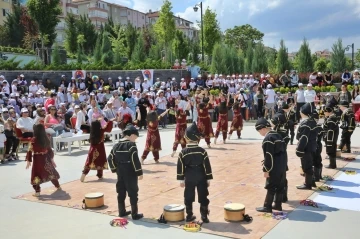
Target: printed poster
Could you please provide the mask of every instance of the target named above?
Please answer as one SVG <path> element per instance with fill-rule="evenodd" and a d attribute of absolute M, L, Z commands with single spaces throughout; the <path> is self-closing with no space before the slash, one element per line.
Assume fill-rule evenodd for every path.
<path fill-rule="evenodd" d="M 149 80 L 147 81 L 151 83 L 152 86 L 153 84 L 153 80 L 154 70 L 152 69 L 148 70 L 150 69 L 145 69 L 147 70 L 142 70 L 141 69 L 144 80 L 146 78 Z"/>

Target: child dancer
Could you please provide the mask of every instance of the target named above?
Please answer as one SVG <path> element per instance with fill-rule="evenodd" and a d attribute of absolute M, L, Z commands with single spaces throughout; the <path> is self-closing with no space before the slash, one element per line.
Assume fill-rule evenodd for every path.
<path fill-rule="evenodd" d="M 233 108 L 233 119 L 231 124 L 229 133 L 228 138 L 229 139 L 230 139 L 233 132 L 234 131 L 238 132 L 237 133 L 238 139 L 241 139 L 241 132 L 243 125 L 243 119 L 241 113 L 240 103 L 236 101 L 233 105 L 232 110 Z"/>
<path fill-rule="evenodd" d="M 224 145 L 226 142 L 227 133 L 228 127 L 228 106 L 230 98 L 229 99 L 230 95 L 229 93 L 227 99 L 225 98 L 224 94 L 221 94 L 220 99 L 219 110 L 219 114 L 215 136 L 214 144 L 218 143 L 217 142 L 217 138 L 219 137 L 220 130 L 222 133 Z"/>
<path fill-rule="evenodd" d="M 186 209 L 186 221 L 189 222 L 195 220 L 196 218 L 193 214 L 193 209 L 192 205 L 195 200 L 195 188 L 197 189 L 198 197 L 198 201 L 200 204 L 200 208 L 201 218 L 204 223 L 209 223 L 208 215 L 209 211 L 208 207 L 210 200 L 207 198 L 209 194 L 208 187 L 210 186 L 210 182 L 213 178 L 211 166 L 206 150 L 198 146 L 198 143 L 201 135 L 194 121 L 191 126 L 187 128 L 185 137 L 187 142 L 187 146 L 181 152 L 178 157 L 177 170 L 177 178 L 180 182 L 180 187 L 185 188 L 184 193 L 184 197 Z"/>
<path fill-rule="evenodd" d="M 45 131 L 44 125 L 38 124 L 33 126 L 34 132 L 34 137 L 29 145 L 29 148 L 26 157 L 27 164 L 26 167 L 27 170 L 32 164 L 31 182 L 36 193 L 32 196 L 39 197 L 41 189 L 40 184 L 51 181 L 55 187 L 59 190 L 61 190 L 61 188 L 58 180 L 60 176 L 56 169 L 56 165 L 54 161 L 54 154 L 52 150 L 50 145 L 50 141 Z"/>
<path fill-rule="evenodd" d="M 205 140 L 207 144 L 208 148 L 211 148 L 210 142 L 210 138 L 214 136 L 213 131 L 211 120 L 208 110 L 212 107 L 212 99 L 211 97 L 210 101 L 208 97 L 204 97 L 203 102 L 198 105 L 198 109 L 197 110 L 198 114 L 198 118 L 197 123 L 199 130 Z"/>
<path fill-rule="evenodd" d="M 154 157 L 155 162 L 159 164 L 159 152 L 161 149 L 161 141 L 159 131 L 158 129 L 159 119 L 165 115 L 170 110 L 168 109 L 159 116 L 157 115 L 156 111 L 152 110 L 148 106 L 147 111 L 147 135 L 145 148 L 142 155 L 142 164 L 143 164 L 149 153 L 151 151 Z"/>
<path fill-rule="evenodd" d="M 87 159 L 85 163 L 84 170 L 82 171 L 82 175 L 80 179 L 81 182 L 84 182 L 86 176 L 90 170 L 97 170 L 97 177 L 102 180 L 103 177 L 103 170 L 108 168 L 104 143 L 104 138 L 105 140 L 104 133 L 107 132 L 111 132 L 113 126 L 112 121 L 109 121 L 105 129 L 101 129 L 101 123 L 98 121 L 94 121 L 91 123 L 90 134 L 90 146 L 89 153 Z"/>
<path fill-rule="evenodd" d="M 139 135 L 138 130 L 132 125 L 129 123 L 123 131 L 124 138 L 119 141 L 113 148 L 107 160 L 109 164 L 110 168 L 113 173 L 117 173 L 118 180 L 116 186 L 116 190 L 118 194 L 118 203 L 119 217 L 127 216 L 131 214 L 133 220 L 138 220 L 143 218 L 143 214 L 138 214 L 138 180 L 143 180 L 143 173 L 138 155 L 137 147 L 135 142 Z M 125 202 L 126 194 L 127 192 L 130 199 L 131 207 L 131 211 L 126 211 Z"/>
<path fill-rule="evenodd" d="M 173 146 L 173 152 L 171 155 L 172 158 L 175 155 L 177 148 L 180 142 L 182 148 L 185 148 L 186 144 L 185 139 L 184 137 L 187 125 L 186 121 L 187 116 L 186 111 L 181 108 L 179 108 L 175 113 L 176 123 L 175 140 Z M 188 106 L 189 107 L 185 110 L 189 110 L 190 107 Z"/>

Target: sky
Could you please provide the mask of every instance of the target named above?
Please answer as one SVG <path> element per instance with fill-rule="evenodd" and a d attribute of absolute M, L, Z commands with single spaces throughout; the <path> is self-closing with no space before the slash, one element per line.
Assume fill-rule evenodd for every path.
<path fill-rule="evenodd" d="M 312 51 L 320 51 L 326 49 L 331 49 L 333 44 L 338 38 L 342 38 L 344 46 L 355 43 L 355 52 L 360 46 L 360 0 L 240 0 L 205 0 L 203 3 L 204 12 L 207 7 L 215 11 L 222 31 L 240 25 L 249 24 L 256 28 L 265 34 L 263 40 L 265 45 L 271 47 L 278 49 L 280 40 L 284 40 L 289 52 L 294 52 L 298 50 L 304 37 L 308 40 Z M 193 10 L 194 5 L 200 2 L 196 0 L 171 0 L 174 14 L 195 23 L 200 20 L 200 10 L 196 14 Z M 164 0 L 107 0 L 109 1 L 135 9 L 144 12 L 159 10 Z"/>

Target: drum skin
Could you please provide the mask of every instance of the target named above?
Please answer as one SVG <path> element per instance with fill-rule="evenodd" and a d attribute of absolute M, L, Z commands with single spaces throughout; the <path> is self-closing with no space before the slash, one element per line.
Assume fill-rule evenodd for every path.
<path fill-rule="evenodd" d="M 245 211 L 245 207 L 243 204 L 237 203 L 229 203 L 231 204 L 226 204 L 224 207 L 224 217 L 225 221 L 232 222 L 239 222 L 244 220 Z"/>
<path fill-rule="evenodd" d="M 185 212 L 185 207 L 184 205 L 174 204 L 170 204 L 165 206 L 164 205 L 164 209 L 163 214 L 166 221 L 173 222 L 179 222 L 184 220 L 185 219 L 185 215 L 184 210 Z"/>
<path fill-rule="evenodd" d="M 85 204 L 86 208 L 98 208 L 104 206 L 104 194 L 102 193 L 90 193 L 85 195 Z"/>

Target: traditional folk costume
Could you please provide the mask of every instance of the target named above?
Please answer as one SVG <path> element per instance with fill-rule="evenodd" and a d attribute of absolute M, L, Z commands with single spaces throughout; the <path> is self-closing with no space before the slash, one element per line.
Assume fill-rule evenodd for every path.
<path fill-rule="evenodd" d="M 260 118 L 257 122 L 255 126 L 256 130 L 259 131 L 267 130 L 262 146 L 264 156 L 263 167 L 263 172 L 268 173 L 268 177 L 266 179 L 265 189 L 267 189 L 267 193 L 263 207 L 256 208 L 257 211 L 262 212 L 272 212 L 272 209 L 282 211 L 282 203 L 283 197 L 285 176 L 287 163 L 287 158 L 286 147 L 281 135 L 271 129 L 270 123 L 264 118 Z M 272 203 L 274 200 L 274 196 L 276 199 L 274 208 L 272 207 Z"/>
<path fill-rule="evenodd" d="M 337 165 L 336 164 L 336 160 L 337 142 L 339 134 L 339 126 L 337 117 L 334 113 L 334 110 L 331 104 L 327 104 L 325 107 L 324 111 L 331 114 L 329 115 L 331 116 L 326 117 L 323 125 L 324 135 L 324 141 L 326 148 L 326 154 L 328 155 L 330 163 L 326 168 L 336 169 Z"/>
<path fill-rule="evenodd" d="M 342 130 L 341 139 L 339 147 L 339 149 L 341 149 L 343 153 L 351 153 L 351 137 L 356 126 L 355 120 L 355 116 L 353 112 L 349 107 L 349 103 L 346 101 L 341 101 L 338 105 L 346 108 L 342 113 L 341 117 L 341 121 L 342 123 L 340 127 Z M 346 146 L 346 150 L 343 150 L 344 146 Z"/>
<path fill-rule="evenodd" d="M 205 98 L 203 102 L 198 105 L 198 110 L 197 108 L 198 114 L 198 118 L 197 125 L 202 136 L 202 138 L 204 138 L 209 148 L 211 148 L 210 143 L 210 138 L 214 137 L 211 119 L 208 110 L 211 109 L 212 105 L 209 102 L 208 98 Z"/>
<path fill-rule="evenodd" d="M 106 153 L 104 143 L 105 136 L 104 135 L 105 132 L 111 132 L 113 126 L 113 122 L 109 121 L 106 126 L 105 129 L 100 128 L 100 132 L 101 138 L 98 144 L 93 144 L 91 143 L 89 151 L 88 156 L 85 163 L 84 170 L 82 171 L 82 175 L 80 180 L 82 183 L 85 179 L 85 177 L 89 172 L 91 170 L 97 170 L 97 177 L 102 180 L 103 175 L 103 171 L 104 169 L 108 169 L 108 166 L 106 158 Z"/>
<path fill-rule="evenodd" d="M 231 124 L 229 133 L 228 138 L 229 139 L 230 139 L 233 132 L 236 131 L 237 133 L 238 139 L 242 138 L 241 137 L 241 131 L 243 127 L 243 120 L 240 107 L 239 102 L 235 102 L 233 106 L 233 119 Z"/>
<path fill-rule="evenodd" d="M 173 152 L 171 156 L 173 157 L 176 151 L 179 144 L 180 144 L 182 148 L 185 148 L 186 146 L 186 142 L 184 137 L 187 126 L 187 116 L 186 111 L 182 109 L 178 109 L 176 113 L 175 112 L 176 121 L 175 140 L 173 146 Z"/>
<path fill-rule="evenodd" d="M 285 115 L 286 117 L 286 123 L 284 127 L 290 132 L 290 144 L 293 145 L 293 141 L 295 136 L 295 132 L 296 118 L 296 111 L 292 108 L 290 108 L 288 112 L 287 111 Z M 283 108 L 284 110 L 284 105 Z"/>
<path fill-rule="evenodd" d="M 45 148 L 38 144 L 34 137 L 30 142 L 28 151 L 26 157 L 26 162 L 32 162 L 31 183 L 35 191 L 35 196 L 39 196 L 41 189 L 40 184 L 45 183 L 51 181 L 57 189 L 61 189 L 58 179 L 61 177 L 55 168 L 52 162 L 54 155 L 53 151 L 51 147 Z"/>
<path fill-rule="evenodd" d="M 220 131 L 222 132 L 223 140 L 224 143 L 226 143 L 227 134 L 228 126 L 228 100 L 224 100 L 226 101 L 220 102 L 219 109 L 219 113 L 216 131 L 215 134 L 215 138 L 214 143 L 215 145 L 218 137 L 219 137 Z"/>
<path fill-rule="evenodd" d="M 317 124 L 317 125 L 315 128 L 316 134 L 317 132 L 316 147 L 316 152 L 314 153 L 313 160 L 313 166 L 314 176 L 315 182 L 319 182 L 322 177 L 322 166 L 323 168 L 322 160 L 322 156 L 321 156 L 323 145 L 322 147 L 322 143 L 324 132 L 324 131 L 321 124 Z M 319 118 L 319 114 L 316 112 L 314 112 L 313 116 L 316 121 L 318 122 Z"/>
<path fill-rule="evenodd" d="M 314 187 L 316 187 L 315 181 L 313 177 L 313 158 L 315 151 L 316 153 L 317 146 L 316 142 L 318 133 L 314 130 L 317 126 L 316 122 L 313 118 L 314 107 L 309 103 L 307 103 L 301 107 L 300 111 L 305 118 L 300 124 L 297 133 L 297 140 L 299 141 L 296 150 L 296 155 L 301 159 L 301 163 L 302 169 L 305 175 L 305 181 L 304 185 L 297 186 L 298 189 L 310 190 Z"/>
<path fill-rule="evenodd" d="M 116 186 L 116 190 L 118 194 L 118 203 L 119 217 L 126 216 L 130 214 L 132 215 L 132 219 L 137 220 L 142 218 L 144 214 L 138 214 L 138 177 L 143 175 L 143 173 L 138 155 L 137 147 L 135 143 L 123 137 L 118 143 L 114 145 L 107 159 L 112 173 L 116 173 L 118 180 Z M 129 123 L 123 131 L 124 137 L 134 135 L 139 136 L 138 130 L 132 125 Z M 126 192 L 130 199 L 131 211 L 126 211 L 125 202 L 126 196 Z"/>
<path fill-rule="evenodd" d="M 159 151 L 161 151 L 162 150 L 161 145 L 161 141 L 158 127 L 159 123 L 159 121 L 163 115 L 164 115 L 169 111 L 167 110 L 159 116 L 157 115 L 156 111 L 152 110 L 148 112 L 147 117 L 147 135 L 145 147 L 141 158 L 143 163 L 144 161 L 147 157 L 150 152 L 153 154 L 155 162 L 158 163 L 159 161 Z"/>
<path fill-rule="evenodd" d="M 198 142 L 201 136 L 201 135 L 194 121 L 191 126 L 187 128 L 185 137 L 188 144 L 180 153 L 178 157 L 177 170 L 177 180 L 179 180 L 185 184 L 184 197 L 184 203 L 186 207 L 186 214 L 187 212 L 186 221 L 189 222 L 195 220 L 196 218 L 193 214 L 193 209 L 192 205 L 195 200 L 195 189 L 197 189 L 198 197 L 198 201 L 200 204 L 200 208 L 201 218 L 203 222 L 208 223 L 209 221 L 208 217 L 209 211 L 208 207 L 210 200 L 207 198 L 209 194 L 208 187 L 211 179 L 213 179 L 211 167 L 209 159 L 206 150 L 199 146 L 198 147 Z"/>

